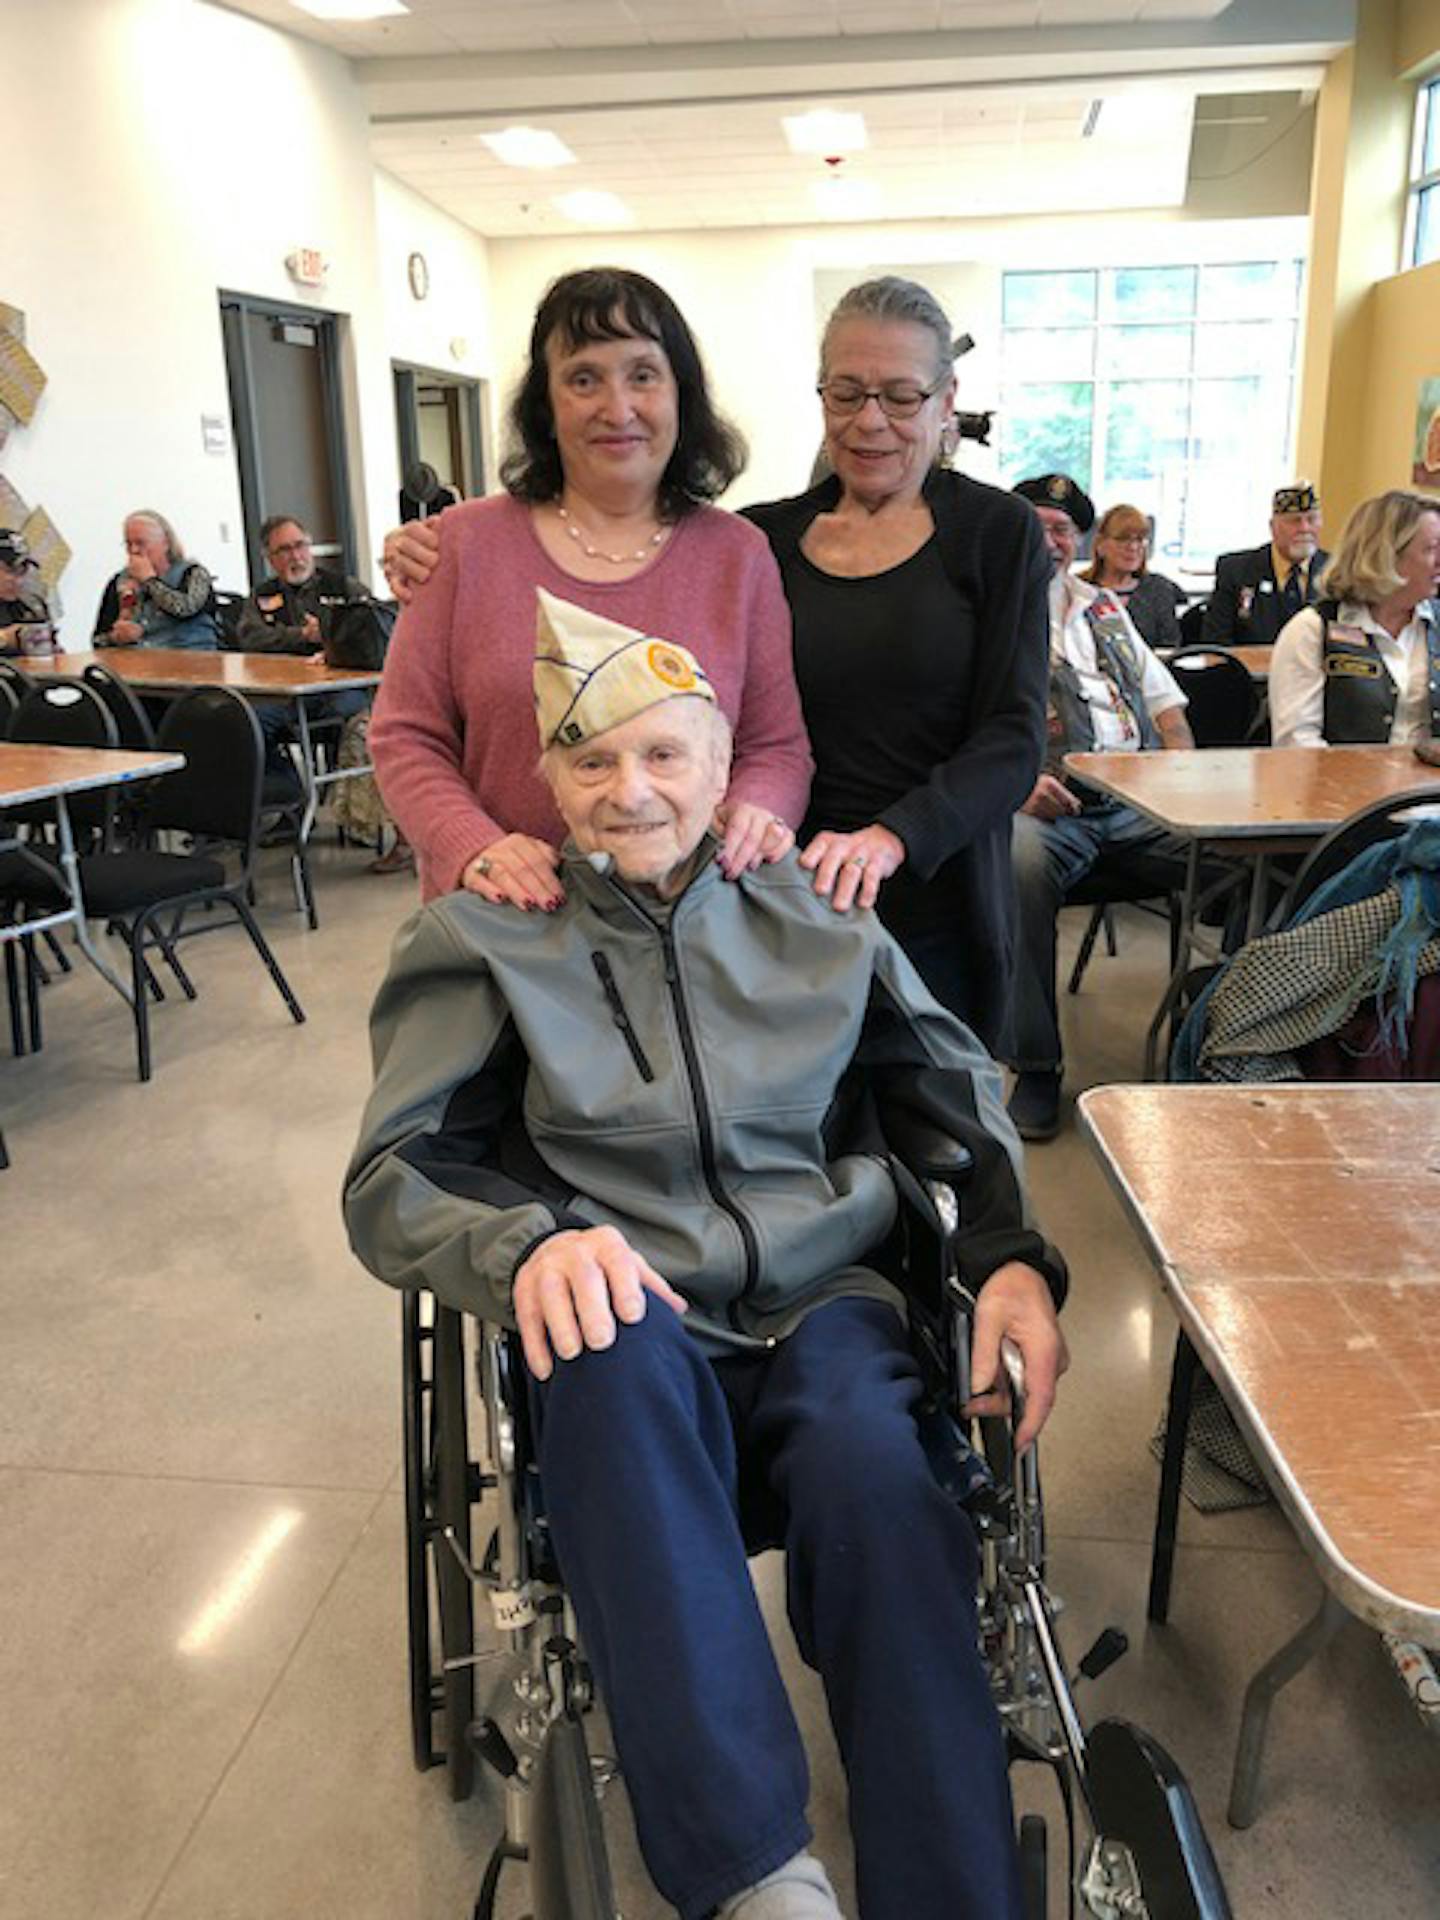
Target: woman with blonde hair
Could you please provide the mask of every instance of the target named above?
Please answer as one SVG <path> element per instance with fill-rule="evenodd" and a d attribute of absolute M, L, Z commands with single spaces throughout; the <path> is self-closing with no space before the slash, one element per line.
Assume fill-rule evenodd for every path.
<path fill-rule="evenodd" d="M 1175 582 L 1147 567 L 1152 524 L 1140 509 L 1126 502 L 1110 506 L 1099 520 L 1092 541 L 1092 560 L 1079 577 L 1104 591 L 1125 610 L 1147 644 L 1154 648 L 1173 648 L 1183 644 L 1176 610 L 1188 597 Z"/>
<path fill-rule="evenodd" d="M 97 647 L 214 648 L 219 645 L 219 629 L 214 610 L 213 578 L 201 564 L 188 558 L 173 525 L 161 513 L 146 508 L 128 514 L 122 526 L 127 565 L 105 587 L 95 623 L 94 643 Z"/>
<path fill-rule="evenodd" d="M 1408 744 L 1440 736 L 1440 603 L 1440 502 L 1409 491 L 1393 490 L 1359 504 L 1350 515 L 1321 583 L 1322 598 L 1287 622 L 1275 643 L 1269 682 L 1273 741 L 1277 747 L 1375 743 Z"/>

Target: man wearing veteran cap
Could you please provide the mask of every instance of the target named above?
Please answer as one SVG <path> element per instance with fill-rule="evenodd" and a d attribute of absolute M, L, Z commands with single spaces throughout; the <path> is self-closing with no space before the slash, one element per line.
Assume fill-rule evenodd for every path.
<path fill-rule="evenodd" d="M 39 587 L 34 584 L 35 562 L 23 538 L 11 529 L 0 529 L 0 654 L 23 653 L 31 635 L 44 634 L 48 649 L 50 616 Z"/>
<path fill-rule="evenodd" d="M 1008 1111 L 1023 1139 L 1051 1139 L 1059 1129 L 1062 1056 L 1056 997 L 1056 923 L 1069 891 L 1087 876 L 1124 878 L 1155 873 L 1157 886 L 1182 883 L 1186 845 L 1133 810 L 1087 789 L 1072 790 L 1064 775 L 1064 755 L 1078 750 L 1137 751 L 1194 746 L 1184 712 L 1186 697 L 1112 595 L 1070 574 L 1080 535 L 1094 525 L 1093 503 L 1067 475 L 1050 474 L 1021 482 L 1014 490 L 1033 504 L 1052 556 L 1051 647 L 1046 766 L 1012 826 L 1018 917 L 1010 1063 L 1017 1073 Z"/>
<path fill-rule="evenodd" d="M 1205 611 L 1201 637 L 1205 643 L 1272 644 L 1287 621 L 1317 598 L 1319 580 L 1329 556 L 1318 544 L 1322 519 L 1319 495 L 1309 481 L 1299 480 L 1278 489 L 1272 498 L 1271 541 L 1255 549 L 1224 554 L 1217 559 L 1214 589 Z"/>
<path fill-rule="evenodd" d="M 932 1479 L 913 1420 L 920 1389 L 895 1291 L 869 1262 L 895 1220 L 896 1192 L 881 1140 L 856 1128 L 876 1076 L 974 1154 L 959 1259 L 979 1297 L 974 1378 L 992 1382 L 1002 1335 L 1022 1350 L 1030 1395 L 1024 1444 L 1047 1417 L 1065 1354 L 1054 1311 L 1066 1284 L 1063 1261 L 1029 1225 L 997 1071 L 967 1030 L 935 1002 L 875 915 L 834 916 L 792 854 L 727 883 L 713 856 L 712 820 L 729 778 L 729 730 L 705 674 L 687 650 L 541 594 L 534 682 L 544 768 L 567 828 L 564 903 L 551 915 L 524 915 L 465 891 L 431 902 L 402 930 L 372 1018 L 377 1078 L 346 1185 L 346 1215 L 355 1250 L 378 1277 L 518 1328 L 540 1403 L 539 1462 L 554 1541 L 609 1711 L 649 1873 L 684 1920 L 832 1920 L 839 1912 L 823 1868 L 808 1852 L 806 1759 L 757 1604 L 736 1512 L 741 1469 L 776 1500 L 784 1525 L 791 1619 L 805 1657 L 821 1671 L 847 1772 L 863 1920 L 1018 1920 L 1021 1909 L 1003 1746 L 975 1641 L 973 1529 Z"/>

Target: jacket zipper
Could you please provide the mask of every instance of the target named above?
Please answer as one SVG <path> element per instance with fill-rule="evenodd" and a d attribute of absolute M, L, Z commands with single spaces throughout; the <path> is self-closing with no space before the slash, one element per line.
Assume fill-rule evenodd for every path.
<path fill-rule="evenodd" d="M 601 950 L 591 952 L 591 959 L 616 1026 L 620 1030 L 642 1079 L 648 1084 L 654 1081 L 654 1073 L 627 1012 L 608 958 Z"/>
<path fill-rule="evenodd" d="M 754 1228 L 741 1207 L 727 1194 L 720 1176 L 712 1123 L 700 1070 L 699 1059 L 685 995 L 680 979 L 671 928 L 660 929 L 666 981 L 674 1006 L 682 1051 L 696 1109 L 702 1168 L 708 1190 L 716 1205 L 732 1219 L 739 1233 L 744 1254 L 746 1272 L 740 1299 L 751 1296 L 759 1280 L 759 1250 Z M 742 1331 L 739 1318 L 739 1301 L 729 1302 L 726 1315 L 736 1332 Z"/>

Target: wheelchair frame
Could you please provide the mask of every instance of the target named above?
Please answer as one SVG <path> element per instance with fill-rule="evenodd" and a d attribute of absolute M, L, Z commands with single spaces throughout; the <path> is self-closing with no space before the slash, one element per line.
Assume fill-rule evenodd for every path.
<path fill-rule="evenodd" d="M 616 1771 L 613 1761 L 590 1756 L 583 1723 L 594 1693 L 541 1508 L 518 1337 L 491 1323 L 476 1323 L 472 1372 L 467 1318 L 421 1294 L 404 1296 L 404 1416 L 411 1719 L 416 1767 L 446 1766 L 452 1799 L 468 1798 L 480 1756 L 504 1781 L 504 1828 L 484 1871 L 471 1920 L 492 1920 L 503 1870 L 510 1862 L 529 1862 L 533 1920 L 618 1920 L 597 1799 Z M 913 1213 L 920 1202 L 919 1259 L 940 1276 L 936 1308 L 912 1302 L 912 1334 L 935 1389 L 922 1412 L 922 1435 L 941 1484 L 969 1511 L 980 1544 L 979 1638 L 1011 1760 L 1045 1764 L 1054 1776 L 1065 1812 L 1068 1863 L 1067 1915 L 1100 1920 L 1231 1920 L 1228 1900 L 1190 1790 L 1174 1761 L 1151 1737 L 1125 1721 L 1105 1719 L 1087 1733 L 1076 1706 L 1045 1579 L 1044 1517 L 1036 1447 L 1016 1458 L 1012 1441 L 1024 1400 L 1017 1355 L 1008 1352 L 1012 1415 L 962 1423 L 954 1411 L 970 1400 L 969 1333 L 974 1302 L 955 1273 L 948 1246 L 960 1223 L 956 1192 L 943 1181 L 901 1179 Z M 1033 1814 L 1020 1821 L 1019 1841 L 1027 1920 L 1048 1916 L 1046 1824 Z M 498 1654 L 515 1667 L 504 1724 L 476 1710 L 476 1670 Z M 1079 1664 L 1079 1673 L 1094 1678 L 1125 1651 L 1124 1636 L 1107 1629 Z M 473 1509 L 489 1491 L 498 1495 L 495 1527 L 479 1565 L 473 1556 Z M 493 1652 L 475 1650 L 474 1597 L 484 1593 L 498 1644 Z M 484 1468 L 469 1453 L 472 1381 L 485 1428 Z"/>

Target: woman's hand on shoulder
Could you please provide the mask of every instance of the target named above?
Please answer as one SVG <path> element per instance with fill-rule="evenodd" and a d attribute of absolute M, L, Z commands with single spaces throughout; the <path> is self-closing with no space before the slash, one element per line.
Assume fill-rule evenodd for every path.
<path fill-rule="evenodd" d="M 816 835 L 800 856 L 800 866 L 815 873 L 814 891 L 826 898 L 837 912 L 848 911 L 852 905 L 867 909 L 874 907 L 881 884 L 903 865 L 907 854 L 904 842 L 888 828 L 876 823 L 856 832 L 844 833 L 826 830 Z"/>
<path fill-rule="evenodd" d="M 428 581 L 438 560 L 440 543 L 438 521 L 443 516 L 437 515 L 427 519 L 407 522 L 385 534 L 381 562 L 381 569 L 395 599 L 403 605 L 409 605 L 417 589 Z"/>
<path fill-rule="evenodd" d="M 716 812 L 716 826 L 724 841 L 715 858 L 726 878 L 732 880 L 744 872 L 756 870 L 761 863 L 775 863 L 795 845 L 794 833 L 783 819 L 758 803 L 739 801 L 724 803 Z"/>
<path fill-rule="evenodd" d="M 466 864 L 461 875 L 461 886 L 493 903 L 507 903 L 525 910 L 553 911 L 563 903 L 564 893 L 558 877 L 559 855 L 557 849 L 542 840 L 514 832 L 493 842 Z"/>

